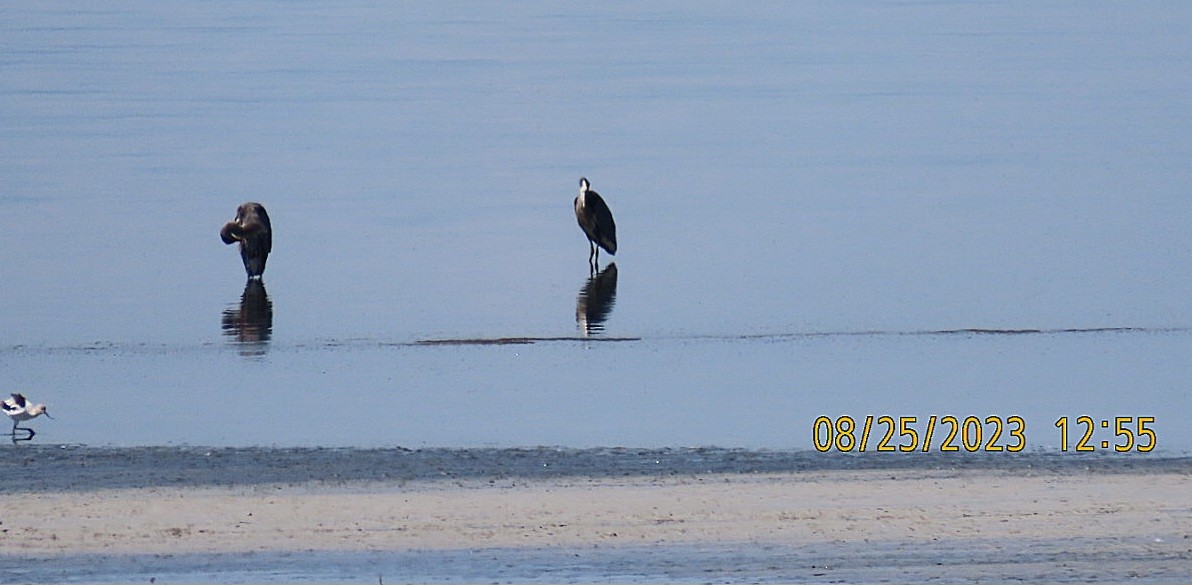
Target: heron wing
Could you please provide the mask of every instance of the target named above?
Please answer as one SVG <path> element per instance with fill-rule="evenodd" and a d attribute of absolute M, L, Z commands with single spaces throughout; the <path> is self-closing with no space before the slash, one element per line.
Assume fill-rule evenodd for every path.
<path fill-rule="evenodd" d="M 246 246 L 252 256 L 261 256 L 268 255 L 271 251 L 272 238 L 271 221 L 263 205 L 253 202 L 249 202 L 242 205 L 239 211 Z"/>
<path fill-rule="evenodd" d="M 271 231 L 271 224 L 270 219 L 263 205 L 257 203 L 253 203 L 253 211 L 257 221 L 263 225 L 265 229 Z"/>
<path fill-rule="evenodd" d="M 616 225 L 611 211 L 601 196 L 594 191 L 589 190 L 586 198 L 587 208 L 593 219 L 594 228 L 593 233 L 595 241 L 610 254 L 615 254 L 617 249 L 616 232 Z"/>

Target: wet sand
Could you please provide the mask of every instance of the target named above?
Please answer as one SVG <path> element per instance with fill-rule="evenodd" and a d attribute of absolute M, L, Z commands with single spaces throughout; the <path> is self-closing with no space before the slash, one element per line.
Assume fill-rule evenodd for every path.
<path fill-rule="evenodd" d="M 921 457 L 906 460 L 724 450 L 458 450 L 454 451 L 240 450 L 217 453 L 183 448 L 154 450 L 152 456 L 130 450 L 61 449 L 60 473 L 74 478 L 69 487 L 36 484 L 56 472 L 35 465 L 56 452 L 44 447 L 21 451 L 24 462 L 3 464 L 0 581 L 9 582 L 247 581 L 252 582 L 489 582 L 494 581 L 867 582 L 939 579 L 945 582 L 1007 581 L 1185 582 L 1192 578 L 1192 465 L 1187 458 L 1125 458 L 1036 455 L 1006 459 Z M 150 462 L 125 486 L 89 488 L 85 484 L 128 475 L 115 461 Z M 391 464 L 388 478 L 372 478 L 354 459 L 407 461 L 407 468 Z M 221 459 L 196 476 L 182 472 L 195 457 Z M 261 476 L 235 481 L 238 465 L 253 461 Z M 309 459 L 308 478 L 291 476 L 302 465 L 285 466 L 301 453 Z M 557 469 L 556 460 L 586 468 L 591 472 Z M 23 491 L 11 479 L 23 469 L 28 482 Z M 798 462 L 818 460 L 824 465 L 799 468 Z M 172 471 L 160 462 L 183 461 Z"/>

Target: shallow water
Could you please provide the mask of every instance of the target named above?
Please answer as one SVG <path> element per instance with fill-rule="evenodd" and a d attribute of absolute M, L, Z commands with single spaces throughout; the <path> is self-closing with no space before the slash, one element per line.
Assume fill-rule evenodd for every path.
<path fill-rule="evenodd" d="M 117 583 L 147 580 L 168 583 L 487 583 L 817 583 L 829 582 L 880 583 L 905 580 L 968 583 L 1046 580 L 1059 583 L 1114 582 L 1183 583 L 1188 574 L 1178 553 L 1144 552 L 1146 539 L 1122 543 L 1122 538 L 1083 537 L 1035 542 L 1025 551 L 1016 543 L 993 539 L 974 545 L 971 539 L 949 539 L 910 543 L 840 543 L 797 546 L 715 545 L 611 546 L 591 548 L 485 548 L 449 551 L 252 553 L 208 555 L 76 555 L 54 560 L 56 565 L 12 569 L 13 582 L 42 583 Z M 1137 552 L 1122 555 L 1121 549 L 1132 545 Z"/>
<path fill-rule="evenodd" d="M 1192 345 L 1187 185 L 1191 184 L 1192 8 L 1176 7 L 871 3 L 850 5 L 601 4 L 396 7 L 365 2 L 288 4 L 62 3 L 0 6 L 0 232 L 4 233 L 0 353 L 3 386 L 50 405 L 56 420 L 35 420 L 36 443 L 330 446 L 711 445 L 809 449 L 817 416 L 1023 416 L 1030 448 L 1059 449 L 1058 417 L 1153 417 L 1160 451 L 1192 449 L 1189 349 Z M 581 174 L 608 200 L 619 222 L 615 278 L 592 284 L 570 205 Z M 276 233 L 263 288 L 247 290 L 237 254 L 216 233 L 247 198 L 267 205 Z M 1092 444 L 1115 438 L 1099 428 Z"/>
<path fill-rule="evenodd" d="M 1181 381 L 1192 376 L 1186 357 L 1192 337 L 1185 330 L 1074 333 L 890 333 L 604 340 L 513 340 L 424 344 L 357 339 L 289 344 L 274 341 L 266 354 L 247 358 L 219 342 L 197 347 L 122 345 L 10 350 L 8 354 L 46 374 L 50 386 L 74 393 L 70 402 L 55 401 L 55 420 L 30 422 L 39 431 L 35 441 L 125 445 L 147 444 L 448 447 L 533 445 L 598 446 L 718 445 L 757 448 L 812 448 L 812 425 L 818 416 L 917 416 L 921 434 L 930 415 L 1024 417 L 1027 448 L 1061 449 L 1057 417 L 1154 416 L 1159 449 L 1185 451 L 1192 439 L 1177 408 L 1186 401 Z M 1098 429 L 1092 447 L 1103 440 L 1119 442 L 1108 429 Z M 1010 447 L 1008 435 L 997 443 Z"/>

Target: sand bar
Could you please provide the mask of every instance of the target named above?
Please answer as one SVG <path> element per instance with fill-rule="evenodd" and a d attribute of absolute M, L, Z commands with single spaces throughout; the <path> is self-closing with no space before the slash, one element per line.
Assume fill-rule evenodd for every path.
<path fill-rule="evenodd" d="M 886 471 L 863 471 L 648 479 L 543 480 L 459 485 L 455 482 L 427 482 L 400 488 L 382 484 L 329 487 L 258 486 L 250 488 L 151 488 L 0 496 L 6 552 L 185 553 L 302 550 L 389 550 L 739 542 L 785 545 L 850 541 L 927 541 L 963 538 L 998 539 L 1129 538 L 1181 547 L 1192 555 L 1192 476 L 1172 474 L 1023 477 L 1004 472 L 970 472 L 943 478 L 936 472 L 909 472 L 893 477 Z"/>
<path fill-rule="evenodd" d="M 229 559 L 232 554 L 269 564 L 294 553 L 358 563 L 362 553 L 403 559 L 386 570 L 405 570 L 424 557 L 441 572 L 409 579 L 433 581 L 455 576 L 452 566 L 479 578 L 514 565 L 540 564 L 538 572 L 497 575 L 509 581 L 550 572 L 578 558 L 583 566 L 555 574 L 561 580 L 606 581 L 628 564 L 649 580 L 812 581 L 833 577 L 856 581 L 940 578 L 959 582 L 1015 578 L 1063 580 L 1178 582 L 1192 579 L 1192 476 L 1184 459 L 1168 465 L 1137 466 L 1118 463 L 1115 470 L 1047 465 L 849 469 L 813 469 L 785 472 L 527 476 L 514 474 L 420 479 L 317 481 L 215 485 L 158 485 L 93 489 L 7 491 L 0 496 L 4 565 L 57 562 L 66 567 L 148 557 Z M 479 551 L 491 551 L 492 566 L 467 566 Z M 37 574 L 8 574 L 5 581 L 36 580 Z"/>

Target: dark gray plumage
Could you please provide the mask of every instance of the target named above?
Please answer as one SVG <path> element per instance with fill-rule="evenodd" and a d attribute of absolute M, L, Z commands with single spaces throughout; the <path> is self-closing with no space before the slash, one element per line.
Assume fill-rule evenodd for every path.
<path fill-rule="evenodd" d="M 594 272 L 598 267 L 599 246 L 611 255 L 615 255 L 617 247 L 615 222 L 611 211 L 601 196 L 595 191 L 590 189 L 589 181 L 582 176 L 579 181 L 580 187 L 579 195 L 575 199 L 574 204 L 577 221 L 590 243 L 590 252 L 589 261 L 590 267 Z"/>
<path fill-rule="evenodd" d="M 219 233 L 224 244 L 240 243 L 240 252 L 248 278 L 261 278 L 265 269 L 267 258 L 271 251 L 272 237 L 270 221 L 265 209 L 259 202 L 246 202 L 239 206 L 235 219 L 225 224 Z"/>

